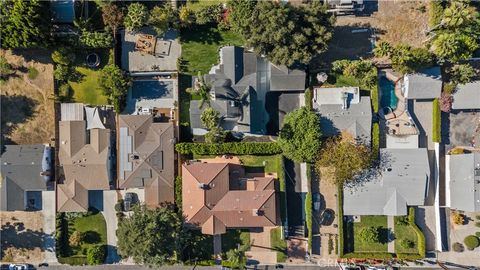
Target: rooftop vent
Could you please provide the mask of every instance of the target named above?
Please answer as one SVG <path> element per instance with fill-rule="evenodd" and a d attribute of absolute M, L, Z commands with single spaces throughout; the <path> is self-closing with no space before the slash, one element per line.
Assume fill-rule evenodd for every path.
<path fill-rule="evenodd" d="M 207 190 L 208 189 L 208 185 L 204 183 L 199 183 L 198 186 L 200 189 Z"/>

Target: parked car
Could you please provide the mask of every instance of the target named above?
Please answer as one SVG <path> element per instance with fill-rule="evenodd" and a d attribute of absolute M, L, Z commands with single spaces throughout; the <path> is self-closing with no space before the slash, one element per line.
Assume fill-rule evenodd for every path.
<path fill-rule="evenodd" d="M 331 209 L 326 209 L 321 215 L 319 224 L 326 226 L 330 226 L 332 224 L 335 217 L 335 214 L 333 210 Z"/>
<path fill-rule="evenodd" d="M 136 194 L 129 192 L 128 191 L 125 195 L 124 200 L 124 211 L 128 212 L 129 211 L 130 211 L 131 206 L 132 206 L 136 203 L 135 196 Z"/>
<path fill-rule="evenodd" d="M 11 270 L 23 270 L 34 269 L 33 265 L 25 264 L 10 264 L 8 269 Z"/>
<path fill-rule="evenodd" d="M 314 193 L 313 196 L 313 207 L 314 211 L 318 212 L 319 210 L 320 212 L 321 201 L 321 197 L 320 193 Z"/>

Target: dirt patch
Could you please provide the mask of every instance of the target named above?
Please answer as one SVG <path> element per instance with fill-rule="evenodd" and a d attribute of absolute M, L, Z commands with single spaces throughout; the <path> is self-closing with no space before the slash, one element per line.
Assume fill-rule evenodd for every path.
<path fill-rule="evenodd" d="M 0 212 L 1 230 L 1 261 L 6 262 L 39 262 L 44 260 L 44 239 L 45 235 L 43 231 L 44 218 L 41 212 L 26 212 L 16 211 L 14 212 Z"/>
<path fill-rule="evenodd" d="M 50 52 L 43 50 L 37 50 L 26 52 L 21 51 L 15 52 L 8 50 L 0 50 L 0 55 L 4 56 L 13 67 L 15 72 L 9 76 L 5 81 L 0 82 L 1 94 L 1 112 L 2 116 L 1 123 L 3 139 L 4 143 L 26 144 L 49 143 L 54 136 L 54 122 L 53 79 L 53 67 L 49 58 Z M 29 78 L 28 73 L 29 69 L 35 69 L 38 74 Z"/>

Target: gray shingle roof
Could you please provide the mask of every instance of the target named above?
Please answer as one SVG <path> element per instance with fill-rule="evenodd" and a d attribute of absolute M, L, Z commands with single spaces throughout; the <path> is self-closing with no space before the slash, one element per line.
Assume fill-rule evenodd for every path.
<path fill-rule="evenodd" d="M 433 67 L 425 69 L 413 74 L 409 74 L 405 75 L 406 97 L 410 99 L 431 99 L 440 97 L 442 88 L 442 80 L 440 67 Z"/>
<path fill-rule="evenodd" d="M 451 208 L 464 211 L 475 212 L 480 211 L 480 153 L 467 153 L 469 154 L 449 155 L 450 162 L 446 165 L 449 166 L 450 176 L 449 187 L 450 196 L 449 196 Z"/>
<path fill-rule="evenodd" d="M 384 148 L 380 150 L 380 158 L 382 163 L 385 168 L 376 178 L 361 185 L 352 186 L 346 186 L 344 190 L 344 215 L 391 215 L 398 216 L 407 214 L 407 205 L 412 206 L 424 204 L 428 183 L 430 176 L 430 171 L 427 152 L 426 148 L 412 149 L 388 149 Z"/>
<path fill-rule="evenodd" d="M 2 154 L 1 175 L 2 175 L 0 189 L 0 211 L 21 211 L 25 210 L 25 204 L 24 200 L 26 191 L 33 190 L 47 190 L 47 182 L 49 178 L 40 174 L 44 171 L 50 170 L 51 158 L 50 148 L 38 143 L 37 145 L 6 145 L 6 151 Z"/>
<path fill-rule="evenodd" d="M 454 100 L 452 105 L 452 109 L 480 109 L 480 81 L 475 81 L 473 82 L 457 86 L 457 90 L 453 95 Z"/>

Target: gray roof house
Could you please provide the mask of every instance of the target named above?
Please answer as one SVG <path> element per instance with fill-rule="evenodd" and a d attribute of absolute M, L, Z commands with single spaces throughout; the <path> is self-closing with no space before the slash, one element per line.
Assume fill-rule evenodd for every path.
<path fill-rule="evenodd" d="M 38 210 L 42 210 L 42 191 L 49 189 L 47 184 L 51 177 L 51 163 L 52 155 L 50 146 L 38 144 L 36 145 L 6 145 L 6 150 L 1 157 L 0 198 L 0 211 L 13 211 Z"/>
<path fill-rule="evenodd" d="M 476 81 L 465 84 L 458 85 L 456 91 L 453 95 L 452 109 L 459 110 L 480 109 L 480 81 Z"/>
<path fill-rule="evenodd" d="M 406 98 L 411 99 L 430 99 L 439 98 L 441 94 L 442 86 L 442 79 L 440 67 L 431 67 L 419 71 L 419 72 L 411 74 L 406 74 L 404 77 L 403 86 L 402 90 Z"/>
<path fill-rule="evenodd" d="M 427 152 L 427 148 L 409 149 L 392 149 L 382 148 L 380 151 L 380 157 L 382 165 L 382 170 L 375 178 L 360 185 L 348 186 L 344 187 L 344 215 L 384 215 L 399 216 L 407 214 L 407 206 L 413 206 L 424 205 L 430 176 L 430 171 Z"/>
<path fill-rule="evenodd" d="M 221 125 L 224 129 L 243 133 L 266 134 L 266 125 L 269 120 L 269 116 L 265 108 L 268 103 L 268 92 L 301 92 L 305 91 L 306 77 L 305 71 L 274 65 L 266 59 L 237 46 L 227 46 L 220 49 L 220 64 L 213 67 L 205 77 L 206 84 L 211 85 L 211 95 L 210 106 L 219 112 L 221 117 Z M 200 107 L 200 101 L 193 100 L 190 105 L 190 118 L 193 134 L 202 135 L 207 132 L 201 124 L 200 115 L 207 106 Z"/>
<path fill-rule="evenodd" d="M 314 88 L 313 103 L 313 107 L 320 115 L 320 123 L 322 130 L 322 134 L 327 137 L 340 135 L 341 132 L 347 132 L 369 145 L 371 140 L 372 115 L 371 100 L 369 96 L 360 96 L 360 91 L 358 87 L 345 87 L 341 88 Z"/>
<path fill-rule="evenodd" d="M 480 211 L 480 153 L 476 152 L 474 153 L 469 153 L 453 155 L 446 155 L 446 162 L 447 166 L 446 171 L 446 205 L 453 209 L 470 212 L 476 212 Z"/>

